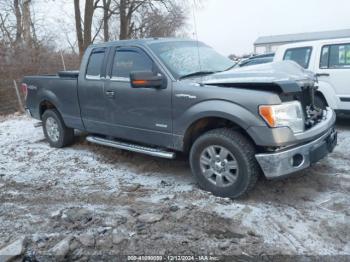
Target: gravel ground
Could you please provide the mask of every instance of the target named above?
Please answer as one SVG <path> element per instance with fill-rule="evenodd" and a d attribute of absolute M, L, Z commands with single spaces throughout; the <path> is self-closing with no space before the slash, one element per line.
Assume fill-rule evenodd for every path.
<path fill-rule="evenodd" d="M 219 198 L 199 189 L 191 175 L 188 163 L 183 159 L 165 160 L 90 144 L 80 135 L 72 147 L 61 149 L 51 148 L 45 140 L 41 128 L 33 128 L 34 121 L 23 116 L 0 117 L 0 262 L 10 248 L 14 254 L 21 254 L 33 262 L 37 259 L 42 261 L 60 258 L 85 260 L 91 255 L 156 255 L 243 255 L 248 258 L 253 256 L 269 254 L 324 256 L 350 255 L 350 149 L 350 120 L 344 120 L 338 124 L 339 142 L 335 152 L 315 166 L 288 179 L 277 181 L 268 181 L 261 178 L 252 193 L 244 199 L 234 200 Z"/>

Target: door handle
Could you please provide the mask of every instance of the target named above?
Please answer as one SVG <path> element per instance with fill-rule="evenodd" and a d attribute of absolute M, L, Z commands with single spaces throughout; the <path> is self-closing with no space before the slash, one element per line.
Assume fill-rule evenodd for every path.
<path fill-rule="evenodd" d="M 328 73 L 318 73 L 317 72 L 316 77 L 322 77 L 323 76 L 328 77 L 331 75 Z"/>
<path fill-rule="evenodd" d="M 111 98 L 114 98 L 115 96 L 115 92 L 113 91 L 107 91 L 105 92 L 106 96 L 107 96 Z"/>

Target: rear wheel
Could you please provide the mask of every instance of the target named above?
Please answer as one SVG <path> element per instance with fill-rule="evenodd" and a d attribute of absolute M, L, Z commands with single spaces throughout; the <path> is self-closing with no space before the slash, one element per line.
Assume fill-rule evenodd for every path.
<path fill-rule="evenodd" d="M 224 128 L 210 131 L 197 139 L 191 148 L 190 157 L 190 162 L 193 173 L 201 187 L 205 190 L 209 191 L 218 196 L 236 198 L 245 194 L 254 187 L 260 172 L 258 164 L 255 158 L 255 147 L 248 139 L 239 132 L 229 129 Z"/>
<path fill-rule="evenodd" d="M 73 129 L 66 127 L 58 111 L 54 109 L 49 109 L 44 112 L 44 113 L 42 117 L 44 134 L 49 143 L 52 147 L 60 148 L 64 147 L 73 143 L 74 139 L 74 129 Z"/>

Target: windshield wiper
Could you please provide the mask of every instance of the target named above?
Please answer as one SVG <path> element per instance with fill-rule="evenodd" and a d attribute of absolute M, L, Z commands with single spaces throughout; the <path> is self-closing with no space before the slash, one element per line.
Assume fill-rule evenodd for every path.
<path fill-rule="evenodd" d="M 218 72 L 220 71 L 197 71 L 199 72 L 195 72 L 181 76 L 179 79 L 183 79 L 188 77 L 197 76 L 205 75 L 209 74 L 213 74 Z"/>
<path fill-rule="evenodd" d="M 228 71 L 234 68 L 237 64 L 238 63 L 234 63 L 233 65 L 226 69 L 221 72 L 223 72 Z"/>

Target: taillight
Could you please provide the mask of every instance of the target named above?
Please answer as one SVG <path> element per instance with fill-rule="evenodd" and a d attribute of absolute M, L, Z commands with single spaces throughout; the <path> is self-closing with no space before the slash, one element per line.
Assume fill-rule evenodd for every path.
<path fill-rule="evenodd" d="M 23 92 L 25 100 L 27 98 L 28 92 L 28 88 L 27 84 L 23 83 L 21 85 L 21 91 Z"/>

